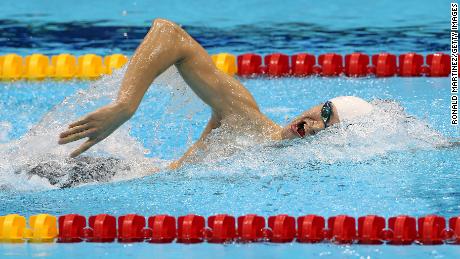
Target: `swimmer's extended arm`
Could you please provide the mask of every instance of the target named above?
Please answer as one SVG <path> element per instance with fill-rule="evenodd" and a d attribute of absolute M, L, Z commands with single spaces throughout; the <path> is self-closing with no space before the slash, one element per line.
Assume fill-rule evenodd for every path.
<path fill-rule="evenodd" d="M 89 139 L 71 154 L 71 158 L 77 156 L 108 136 L 131 117 L 137 109 L 145 93 L 155 78 L 173 64 L 177 67 L 181 75 L 194 92 L 206 103 L 212 108 L 213 112 L 219 116 L 230 113 L 238 113 L 250 110 L 258 111 L 257 104 L 246 88 L 236 79 L 218 70 L 207 53 L 199 44 L 177 25 L 169 21 L 161 19 L 156 19 L 147 35 L 137 49 L 130 62 L 120 88 L 117 100 L 113 103 L 103 107 L 79 120 L 69 125 L 69 129 L 60 135 L 59 143 L 64 144 L 85 138 Z"/>

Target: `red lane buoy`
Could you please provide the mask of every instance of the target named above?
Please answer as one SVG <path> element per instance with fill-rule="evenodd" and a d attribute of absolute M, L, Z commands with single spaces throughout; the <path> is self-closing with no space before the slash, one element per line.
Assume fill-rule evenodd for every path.
<path fill-rule="evenodd" d="M 148 226 L 152 231 L 151 236 L 147 237 L 150 243 L 169 243 L 174 241 L 177 236 L 176 221 L 175 217 L 168 215 L 161 214 L 163 215 L 158 215 L 152 216 L 148 218 Z"/>
<path fill-rule="evenodd" d="M 307 53 L 300 53 L 291 56 L 291 74 L 294 76 L 298 76 L 300 77 L 305 76 L 309 76 L 314 74 L 315 58 L 315 56 Z"/>
<path fill-rule="evenodd" d="M 242 216 L 237 218 L 238 226 L 238 236 L 240 241 L 245 242 L 255 242 L 260 241 L 264 237 L 263 232 L 264 227 L 265 229 L 265 218 L 261 216 L 254 214 L 250 214 Z"/>
<path fill-rule="evenodd" d="M 253 53 L 246 53 L 248 54 L 243 54 L 238 56 L 237 59 L 237 74 L 240 76 L 246 76 L 244 77 L 255 76 L 261 74 L 262 58 L 261 56 Z"/>
<path fill-rule="evenodd" d="M 232 216 L 225 214 L 220 214 L 208 217 L 208 225 L 211 230 L 211 235 L 208 239 L 208 242 L 213 243 L 220 243 L 229 242 L 233 241 L 236 237 L 236 233 L 235 218 Z"/>
<path fill-rule="evenodd" d="M 266 69 L 266 74 L 269 76 L 274 77 L 278 77 L 285 76 L 289 74 L 289 58 L 287 55 L 280 53 L 275 53 L 264 56 L 264 61 Z"/>
<path fill-rule="evenodd" d="M 385 228 L 385 218 L 375 215 L 366 215 L 368 216 L 358 217 L 358 244 L 383 244 L 382 240 L 384 239 L 383 232 Z"/>
<path fill-rule="evenodd" d="M 393 234 L 391 238 L 388 243 L 394 245 L 408 245 L 413 243 L 416 239 L 417 235 L 416 226 L 416 222 L 415 218 L 405 215 L 400 215 L 395 217 L 390 217 L 388 220 L 388 227 L 392 230 Z"/>
<path fill-rule="evenodd" d="M 279 214 L 281 215 L 271 216 L 268 219 L 268 225 L 271 230 L 271 235 L 269 238 L 270 242 L 279 243 L 284 243 L 293 241 L 296 235 L 296 228 L 295 224 L 296 224 L 295 218 L 286 214 Z"/>
<path fill-rule="evenodd" d="M 351 244 L 356 238 L 356 225 L 355 218 L 347 215 L 339 215 L 328 218 L 328 227 L 331 232 L 331 237 L 333 242 L 341 244 Z"/>
<path fill-rule="evenodd" d="M 421 244 L 428 245 L 432 245 L 443 244 L 443 232 L 446 227 L 446 222 L 445 218 L 435 215 L 426 215 L 428 216 L 418 218 L 418 240 Z"/>
<path fill-rule="evenodd" d="M 118 217 L 118 242 L 140 242 L 144 240 L 144 234 L 143 230 L 146 224 L 146 221 L 144 217 L 136 214 L 129 214 Z"/>
<path fill-rule="evenodd" d="M 423 56 L 419 54 L 415 53 L 407 53 L 399 56 L 399 75 L 405 77 L 417 77 L 422 75 Z"/>
<path fill-rule="evenodd" d="M 114 216 L 106 214 L 97 214 L 99 215 L 90 216 L 88 220 L 89 226 L 92 231 L 87 232 L 92 234 L 92 237 L 88 238 L 88 242 L 113 242 L 117 235 L 116 223 L 116 219 Z"/>
<path fill-rule="evenodd" d="M 325 220 L 323 216 L 313 215 L 307 215 L 298 217 L 297 222 L 298 230 L 297 237 L 297 241 L 303 243 L 315 243 L 323 241 L 325 237 L 324 234 L 325 224 Z"/>
<path fill-rule="evenodd" d="M 86 219 L 84 216 L 77 214 L 69 214 L 58 217 L 59 234 L 57 242 L 64 243 L 82 242 L 84 237 L 84 230 L 86 226 Z"/>
<path fill-rule="evenodd" d="M 434 54 L 430 54 L 426 56 L 426 61 L 428 68 L 427 76 L 434 77 L 448 77 L 451 71 L 450 62 L 450 55 L 443 53 L 436 53 Z"/>
<path fill-rule="evenodd" d="M 180 216 L 178 219 L 178 224 L 177 243 L 199 243 L 204 241 L 205 235 L 205 218 L 202 216 L 191 214 L 184 216 Z"/>
<path fill-rule="evenodd" d="M 321 67 L 321 75 L 324 76 L 339 76 L 343 71 L 343 59 L 341 55 L 333 53 L 329 53 L 327 54 L 323 54 L 319 56 L 318 61 L 318 62 Z"/>
<path fill-rule="evenodd" d="M 397 67 L 396 56 L 392 54 L 388 53 L 379 53 L 381 54 L 373 55 L 372 58 L 372 70 L 376 77 L 391 77 L 396 75 L 397 71 Z"/>
<path fill-rule="evenodd" d="M 367 76 L 368 73 L 369 57 L 368 55 L 361 53 L 353 53 L 351 54 L 347 54 L 345 57 L 345 75 L 349 77 L 360 77 Z"/>

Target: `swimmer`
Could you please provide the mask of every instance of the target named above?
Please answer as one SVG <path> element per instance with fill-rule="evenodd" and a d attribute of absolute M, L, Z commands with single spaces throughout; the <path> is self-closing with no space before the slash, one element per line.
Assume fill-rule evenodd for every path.
<path fill-rule="evenodd" d="M 71 157 L 76 157 L 107 137 L 119 127 L 133 116 L 141 102 L 142 98 L 153 81 L 157 77 L 172 65 L 176 66 L 180 74 L 188 85 L 201 100 L 211 107 L 212 113 L 210 120 L 199 138 L 185 153 L 181 158 L 170 165 L 172 169 L 178 168 L 191 156 L 204 147 L 205 141 L 212 130 L 220 127 L 223 120 L 233 115 L 238 115 L 242 123 L 252 123 L 264 138 L 274 140 L 301 138 L 313 135 L 322 130 L 341 121 L 370 113 L 373 108 L 371 104 L 357 97 L 349 96 L 343 96 L 334 98 L 305 111 L 286 126 L 282 127 L 274 122 L 261 112 L 255 100 L 249 91 L 235 78 L 217 69 L 212 60 L 204 48 L 179 26 L 172 22 L 162 19 L 156 19 L 142 42 L 136 50 L 128 66 L 120 87 L 116 100 L 112 103 L 97 110 L 70 124 L 68 129 L 59 135 L 59 144 L 65 144 L 85 138 L 89 138 L 82 145 L 70 154 Z"/>

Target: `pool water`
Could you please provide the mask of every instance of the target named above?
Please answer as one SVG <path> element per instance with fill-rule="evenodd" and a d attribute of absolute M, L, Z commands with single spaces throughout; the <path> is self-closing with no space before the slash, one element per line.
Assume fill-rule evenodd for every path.
<path fill-rule="evenodd" d="M 447 143 L 460 137 L 459 128 L 450 125 L 449 78 L 322 78 L 242 79 L 265 113 L 276 122 L 284 124 L 305 109 L 339 95 L 356 95 L 372 102 L 378 109 L 370 116 L 332 127 L 311 138 L 277 143 L 262 141 L 252 134 L 235 135 L 224 130 L 213 132 L 210 144 L 211 152 L 202 156 L 201 163 L 186 166 L 176 171 L 164 169 L 168 163 L 178 158 L 200 134 L 210 116 L 210 111 L 188 88 L 174 69 L 168 70 L 152 85 L 135 116 L 114 134 L 85 154 L 89 158 L 114 157 L 118 159 L 109 173 L 101 175 L 98 181 L 85 180 L 70 181 L 77 162 L 66 158 L 75 145 L 57 146 L 57 135 L 70 122 L 113 99 L 124 72 L 123 68 L 113 75 L 94 82 L 77 81 L 63 82 L 56 81 L 0 83 L 0 215 L 16 213 L 26 216 L 41 213 L 57 214 L 78 213 L 87 216 L 100 213 L 117 215 L 136 213 L 146 216 L 165 213 L 177 216 L 192 213 L 208 216 L 221 212 L 237 216 L 252 212 L 265 216 L 285 213 L 295 216 L 313 213 L 327 217 L 339 214 L 358 216 L 375 214 L 387 217 L 402 214 L 420 216 L 434 213 L 447 217 L 460 215 L 459 148 L 443 148 Z M 344 54 L 357 50 L 372 54 L 380 51 L 429 53 L 449 50 L 449 2 L 417 1 L 368 3 L 364 1 L 331 3 L 319 5 L 306 1 L 290 5 L 272 1 L 259 8 L 260 2 L 250 0 L 245 8 L 237 1 L 229 1 L 225 8 L 220 4 L 181 4 L 173 1 L 150 8 L 147 1 L 116 2 L 108 8 L 98 2 L 91 9 L 84 4 L 73 7 L 64 1 L 52 5 L 45 1 L 42 7 L 31 1 L 26 5 L 8 5 L 0 17 L 0 28 L 6 32 L 0 35 L 1 53 L 15 52 L 23 55 L 38 51 L 48 55 L 62 52 L 107 54 L 121 51 L 130 56 L 147 30 L 150 18 L 159 16 L 172 19 L 180 23 L 212 53 L 227 51 L 237 54 L 250 51 L 263 54 L 276 51 L 292 54 L 302 50 L 317 54 L 333 51 Z M 102 244 L 78 244 L 12 245 L 0 244 L 0 255 L 13 257 L 36 256 L 56 257 L 136 257 L 220 257 L 358 257 L 387 258 L 416 256 L 453 258 L 460 252 L 459 246 L 341 246 L 328 244 L 306 245 L 298 244 L 200 245 Z M 45 178 L 28 174 L 33 167 L 44 162 L 53 165 L 44 173 L 60 172 L 53 185 Z M 68 16 L 61 10 L 71 10 Z M 302 14 L 294 10 L 306 10 Z"/>

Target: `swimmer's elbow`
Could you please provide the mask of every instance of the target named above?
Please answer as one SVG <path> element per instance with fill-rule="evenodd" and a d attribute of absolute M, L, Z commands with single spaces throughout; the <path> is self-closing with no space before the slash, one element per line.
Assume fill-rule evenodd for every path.
<path fill-rule="evenodd" d="M 174 62 L 177 64 L 183 61 L 187 52 L 190 46 L 190 42 L 191 37 L 178 25 L 172 21 L 161 18 L 157 18 L 152 21 L 152 26 L 148 35 L 153 38 L 157 35 L 163 40 L 161 41 L 172 45 L 170 49 L 178 52 L 179 58 Z"/>
<path fill-rule="evenodd" d="M 162 30 L 162 32 L 177 32 L 180 27 L 175 23 L 169 20 L 161 18 L 157 18 L 152 21 L 152 28 L 161 28 Z"/>

